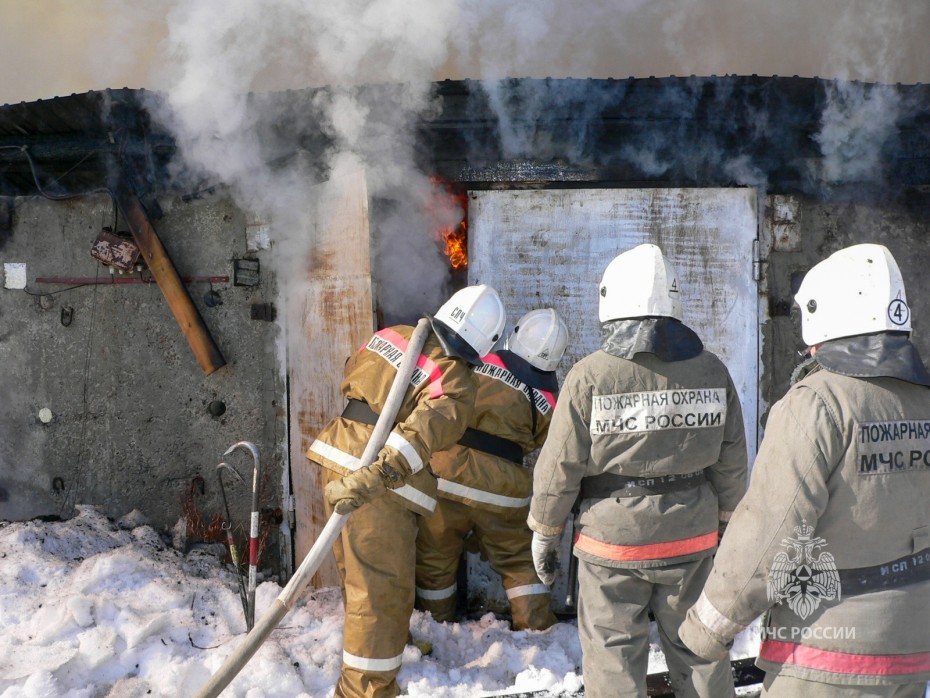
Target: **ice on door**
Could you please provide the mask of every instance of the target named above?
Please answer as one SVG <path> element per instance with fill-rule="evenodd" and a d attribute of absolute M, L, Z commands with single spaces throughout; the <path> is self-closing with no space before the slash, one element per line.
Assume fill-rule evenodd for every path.
<path fill-rule="evenodd" d="M 469 207 L 469 283 L 486 283 L 498 289 L 508 312 L 508 330 L 526 310 L 547 306 L 555 307 L 567 324 L 572 341 L 559 369 L 560 382 L 571 365 L 599 347 L 598 295 L 597 288 L 604 269 L 614 256 L 643 242 L 658 244 L 678 271 L 685 323 L 699 334 L 707 349 L 718 355 L 728 367 L 741 398 L 751 461 L 757 438 L 757 389 L 759 381 L 759 327 L 757 286 L 753 278 L 753 242 L 757 237 L 756 193 L 750 189 L 575 189 L 527 191 L 471 191 Z M 469 555 L 469 597 L 507 603 L 497 578 L 477 556 Z M 556 610 L 564 608 L 565 578 L 552 588 Z"/>

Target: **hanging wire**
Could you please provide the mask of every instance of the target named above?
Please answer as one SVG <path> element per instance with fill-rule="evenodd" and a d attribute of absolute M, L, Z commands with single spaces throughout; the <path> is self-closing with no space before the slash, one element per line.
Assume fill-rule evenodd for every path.
<path fill-rule="evenodd" d="M 84 484 L 88 469 L 84 461 L 84 453 L 87 428 L 88 404 L 88 387 L 90 371 L 97 300 L 97 289 L 101 264 L 96 264 L 94 288 L 92 295 L 90 321 L 87 334 L 85 357 L 83 371 L 81 428 L 79 440 L 77 463 L 79 484 Z M 68 514 L 67 507 L 74 504 L 74 499 L 76 495 L 77 485 L 71 484 L 62 503 L 61 513 L 62 517 Z M 114 222 L 114 228 L 117 219 L 118 209 L 115 199 L 111 198 L 114 212 L 113 216 Z"/>
<path fill-rule="evenodd" d="M 59 194 L 53 194 L 45 190 L 40 181 L 35 163 L 30 153 L 27 145 L 19 146 L 0 146 L 0 149 L 7 150 L 17 150 L 23 153 L 27 160 L 32 174 L 33 180 L 40 195 L 51 200 L 64 200 L 99 193 L 105 193 L 109 195 L 113 198 L 113 193 L 109 188 L 101 187 L 82 192 Z M 59 179 L 74 169 L 92 153 L 89 153 L 64 174 L 59 177 Z M 53 180 L 57 183 L 58 180 Z"/>

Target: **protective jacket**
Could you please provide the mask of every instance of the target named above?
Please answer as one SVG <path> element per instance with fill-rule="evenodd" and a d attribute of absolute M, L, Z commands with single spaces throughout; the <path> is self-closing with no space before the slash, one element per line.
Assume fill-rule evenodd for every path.
<path fill-rule="evenodd" d="M 736 510 L 702 596 L 689 612 L 680 636 L 692 650 L 705 657 L 724 656 L 733 637 L 765 611 L 758 665 L 768 672 L 811 681 L 844 685 L 918 684 L 930 680 L 930 391 L 930 377 L 906 335 L 882 333 L 828 341 L 818 348 L 814 367 L 772 408 L 747 494 Z"/>
<path fill-rule="evenodd" d="M 747 468 L 744 429 L 739 399 L 727 369 L 682 323 L 663 318 L 606 324 L 604 348 L 579 361 L 567 374 L 546 442 L 535 467 L 533 496 L 528 523 L 532 530 L 548 535 L 559 534 L 577 497 L 581 498 L 575 537 L 575 555 L 592 563 L 621 568 L 659 567 L 709 556 L 716 550 L 719 521 L 726 521 L 745 490 Z"/>
<path fill-rule="evenodd" d="M 430 464 L 439 481 L 439 493 L 441 497 L 459 501 L 473 507 L 500 513 L 511 513 L 517 509 L 523 509 L 524 519 L 529 504 L 532 487 L 531 471 L 523 467 L 523 456 L 541 446 L 549 427 L 556 400 L 553 392 L 528 386 L 509 369 L 500 355 L 493 353 L 483 357 L 484 365 L 474 369 L 478 387 L 474 413 L 469 428 L 477 440 L 475 447 L 468 447 L 459 443 L 444 451 L 434 454 Z M 482 447 L 481 439 L 488 434 L 494 439 Z M 510 443 L 500 444 L 500 439 Z"/>
<path fill-rule="evenodd" d="M 472 414 L 477 385 L 469 363 L 446 355 L 436 335 L 430 331 L 417 362 L 417 368 L 401 404 L 395 424 L 380 454 L 391 468 L 405 476 L 406 483 L 352 512 L 333 550 L 340 576 L 345 610 L 342 670 L 335 691 L 336 698 L 392 698 L 399 693 L 396 677 L 401 667 L 415 595 L 414 571 L 418 513 L 431 512 L 436 506 L 436 480 L 427 467 L 433 449 L 449 448 L 461 435 Z M 407 326 L 395 326 L 379 331 L 347 361 L 341 388 L 349 403 L 343 415 L 332 420 L 321 432 L 306 454 L 309 460 L 328 468 L 323 481 L 330 481 L 356 470 L 373 429 L 372 423 L 381 412 L 414 328 Z M 332 514 L 332 505 L 324 503 L 327 515 Z"/>
<path fill-rule="evenodd" d="M 557 622 L 550 605 L 549 590 L 537 577 L 530 550 L 532 535 L 526 524 L 532 486 L 532 472 L 523 465 L 523 457 L 540 446 L 546 437 L 555 404 L 555 392 L 531 386 L 519 378 L 532 368 L 522 359 L 508 351 L 483 356 L 484 365 L 474 369 L 478 384 L 474 415 L 463 442 L 432 456 L 431 467 L 439 479 L 439 503 L 434 516 L 421 518 L 417 543 L 417 604 L 420 609 L 430 611 L 437 621 L 452 621 L 456 615 L 457 571 L 466 540 L 469 536 L 500 577 L 509 600 L 514 629 L 544 629 Z M 558 387 L 554 373 L 533 383 Z"/>
<path fill-rule="evenodd" d="M 445 354 L 435 334 L 430 332 L 420 356 L 415 373 L 398 413 L 397 421 L 382 451 L 391 465 L 405 476 L 405 484 L 389 492 L 388 497 L 399 497 L 406 507 L 417 513 L 430 513 L 435 509 L 437 482 L 427 466 L 433 451 L 449 448 L 460 438 L 472 415 L 477 385 L 469 364 Z M 341 389 L 346 399 L 364 402 L 375 415 L 380 414 L 413 329 L 408 326 L 395 326 L 380 330 L 347 361 Z M 372 424 L 341 416 L 331 421 L 321 432 L 308 450 L 307 457 L 343 475 L 355 470 L 373 429 Z"/>

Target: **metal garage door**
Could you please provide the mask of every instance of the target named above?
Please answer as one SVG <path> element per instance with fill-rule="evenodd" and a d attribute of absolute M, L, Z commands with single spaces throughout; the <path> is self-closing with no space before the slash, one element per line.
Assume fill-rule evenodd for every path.
<path fill-rule="evenodd" d="M 469 283 L 487 283 L 498 289 L 508 310 L 508 331 L 525 311 L 542 306 L 554 306 L 566 321 L 573 340 L 559 370 L 561 379 L 573 363 L 599 347 L 598 297 L 597 288 L 604 268 L 615 255 L 645 241 L 660 245 L 679 273 L 685 323 L 698 332 L 708 349 L 718 355 L 729 368 L 742 401 L 751 460 L 757 443 L 757 410 L 760 367 L 758 291 L 753 272 L 754 244 L 758 236 L 757 195 L 753 189 L 598 189 L 470 191 L 469 196 Z M 474 555 L 469 559 L 469 594 L 501 599 L 504 592 L 494 587 L 496 579 Z M 564 597 L 564 579 L 555 585 L 556 608 Z"/>

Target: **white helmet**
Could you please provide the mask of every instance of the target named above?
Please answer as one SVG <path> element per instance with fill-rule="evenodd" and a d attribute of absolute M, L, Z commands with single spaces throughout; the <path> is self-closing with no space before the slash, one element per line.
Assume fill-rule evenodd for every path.
<path fill-rule="evenodd" d="M 808 347 L 832 339 L 884 331 L 911 331 L 910 309 L 907 303 L 902 275 L 893 257 L 887 248 L 878 244 L 859 244 L 839 250 L 810 269 L 805 276 L 795 297 L 802 314 L 801 327 L 803 340 Z"/>
<path fill-rule="evenodd" d="M 611 320 L 653 316 L 665 316 L 682 320 L 682 311 L 677 274 L 672 266 L 665 258 L 659 247 L 653 244 L 642 244 L 615 257 L 605 269 L 600 285 L 599 318 L 602 323 Z"/>
<path fill-rule="evenodd" d="M 546 308 L 529 311 L 521 318 L 508 339 L 506 348 L 525 360 L 535 368 L 542 371 L 555 371 L 568 343 L 568 332 L 566 326 L 553 308 Z"/>
<path fill-rule="evenodd" d="M 436 312 L 434 319 L 457 335 L 476 353 L 478 357 L 468 356 L 461 357 L 474 362 L 489 353 L 500 337 L 506 322 L 506 313 L 502 302 L 496 290 L 489 286 L 482 284 L 463 288 L 452 295 Z M 449 342 L 449 336 L 443 337 L 440 332 L 440 339 Z M 451 348 L 446 346 L 447 351 Z"/>

